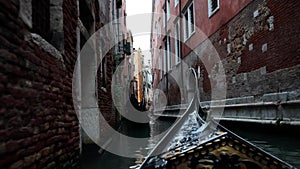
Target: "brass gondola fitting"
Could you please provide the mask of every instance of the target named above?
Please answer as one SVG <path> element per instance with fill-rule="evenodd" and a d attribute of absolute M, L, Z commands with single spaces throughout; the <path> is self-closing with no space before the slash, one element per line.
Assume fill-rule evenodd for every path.
<path fill-rule="evenodd" d="M 200 146 L 195 149 L 198 150 L 199 150 L 203 148 L 203 146 Z"/>

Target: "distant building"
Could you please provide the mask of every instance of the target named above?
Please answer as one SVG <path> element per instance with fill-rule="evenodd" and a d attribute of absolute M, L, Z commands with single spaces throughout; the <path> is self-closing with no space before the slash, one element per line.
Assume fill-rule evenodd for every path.
<path fill-rule="evenodd" d="M 133 75 L 137 82 L 136 91 L 136 95 L 138 102 L 138 103 L 142 103 L 143 99 L 143 69 L 142 71 L 143 65 L 143 57 L 141 49 L 140 49 L 133 51 Z"/>
<path fill-rule="evenodd" d="M 143 66 L 143 99 L 146 107 L 144 108 L 149 109 L 152 104 L 153 98 L 153 92 L 152 87 L 153 89 L 152 84 L 153 84 L 152 77 L 152 66 L 150 65 L 146 65 L 148 66 Z"/>

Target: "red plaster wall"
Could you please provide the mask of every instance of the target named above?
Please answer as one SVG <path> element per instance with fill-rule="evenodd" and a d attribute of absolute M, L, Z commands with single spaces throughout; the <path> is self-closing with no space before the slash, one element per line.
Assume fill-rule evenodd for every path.
<path fill-rule="evenodd" d="M 220 0 L 220 9 L 213 15 L 209 18 L 208 15 L 208 1 L 206 0 L 194 0 L 195 21 L 196 31 L 197 29 L 196 34 L 192 35 L 185 43 L 189 46 L 189 48 L 193 49 L 203 42 L 208 37 L 209 37 L 215 32 L 223 25 L 226 23 L 234 16 L 246 6 L 251 0 L 228 1 L 224 1 Z M 185 57 L 191 50 L 187 48 L 183 48 L 183 57 Z M 187 2 L 187 0 L 183 0 L 182 4 L 183 9 Z M 200 30 L 204 35 L 204 36 L 200 34 Z"/>

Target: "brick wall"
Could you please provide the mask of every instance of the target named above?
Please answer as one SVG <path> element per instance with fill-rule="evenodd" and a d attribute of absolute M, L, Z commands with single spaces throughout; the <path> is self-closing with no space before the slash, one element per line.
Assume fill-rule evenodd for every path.
<path fill-rule="evenodd" d="M 64 32 L 64 49 L 61 60 L 49 52 L 36 43 L 36 37 L 32 37 L 27 26 L 21 19 L 18 12 L 20 6 L 19 1 L 0 1 L 0 19 L 1 23 L 0 32 L 0 61 L 0 89 L 1 93 L 0 124 L 0 168 L 78 168 L 79 142 L 78 121 L 73 107 L 72 98 L 72 75 L 76 57 L 76 38 L 77 10 L 76 1 L 70 0 L 63 0 Z"/>
<path fill-rule="evenodd" d="M 300 25 L 300 1 L 295 0 L 289 1 L 270 1 L 256 0 L 251 2 L 236 15 L 222 26 L 205 41 L 194 49 L 196 51 L 202 51 L 201 56 L 197 56 L 192 52 L 187 55 L 183 60 L 190 66 L 196 68 L 201 67 L 201 75 L 199 81 L 199 85 L 201 96 L 201 100 L 210 100 L 211 91 L 217 83 L 216 80 L 209 76 L 208 71 L 216 71 L 221 66 L 209 64 L 213 62 L 211 54 L 207 53 L 202 49 L 207 49 L 207 41 L 211 42 L 221 58 L 225 71 L 227 86 L 227 98 L 247 96 L 255 96 L 259 102 L 261 96 L 268 93 L 285 92 L 298 91 L 298 95 L 289 99 L 299 99 L 300 91 L 299 87 L 300 83 L 299 79 L 300 75 L 300 71 L 299 67 L 300 63 L 300 45 L 299 40 L 300 35 L 299 31 Z M 175 89 L 171 90 L 175 92 L 169 92 L 170 103 L 177 102 L 174 98 L 179 95 L 179 91 Z M 205 59 L 209 65 L 204 66 L 203 62 Z M 159 86 L 166 90 L 165 84 Z M 183 92 L 186 98 L 186 91 Z M 187 81 L 184 85 L 187 86 Z"/>
<path fill-rule="evenodd" d="M 210 39 L 219 53 L 225 70 L 228 87 L 227 92 L 227 97 L 235 97 L 251 95 L 262 95 L 266 93 L 272 93 L 277 92 L 299 90 L 299 70 L 300 58 L 299 47 L 300 49 L 299 41 L 300 33 L 299 35 L 300 2 L 296 0 L 290 1 L 267 1 L 257 0 L 252 2 L 229 22 L 221 27 L 217 32 L 210 37 Z M 204 79 L 204 90 L 209 91 L 208 81 Z M 207 79 L 208 76 L 203 77 Z"/>

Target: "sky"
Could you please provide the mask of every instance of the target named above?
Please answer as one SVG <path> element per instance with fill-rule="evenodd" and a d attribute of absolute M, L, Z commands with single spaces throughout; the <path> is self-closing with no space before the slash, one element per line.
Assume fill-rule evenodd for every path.
<path fill-rule="evenodd" d="M 145 63 L 147 63 L 147 60 L 151 58 L 149 50 L 150 50 L 150 38 L 151 24 L 151 20 L 152 4 L 152 0 L 126 0 L 127 23 L 127 28 L 131 30 L 133 35 L 133 47 L 137 49 L 141 48 L 142 52 L 146 59 L 145 58 Z"/>

